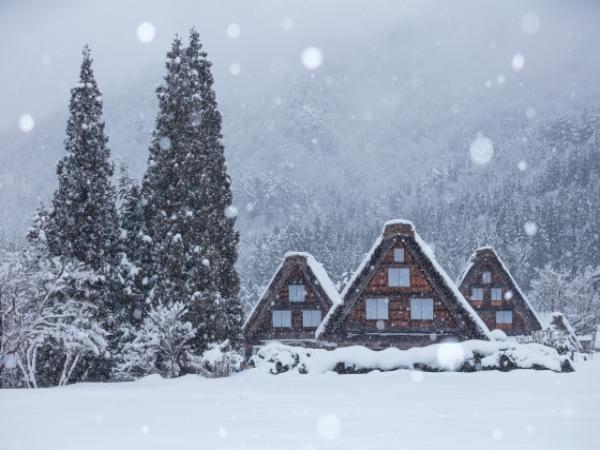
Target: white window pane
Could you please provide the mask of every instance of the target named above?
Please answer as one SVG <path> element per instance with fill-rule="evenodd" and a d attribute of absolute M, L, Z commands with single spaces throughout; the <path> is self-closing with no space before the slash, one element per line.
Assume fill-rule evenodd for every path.
<path fill-rule="evenodd" d="M 492 288 L 491 291 L 491 299 L 495 301 L 503 300 L 502 299 L 502 289 L 498 288 Z"/>
<path fill-rule="evenodd" d="M 287 310 L 289 311 L 282 311 L 282 319 L 281 321 L 282 325 L 280 326 L 285 327 L 291 327 L 291 311 Z"/>
<path fill-rule="evenodd" d="M 393 287 L 406 287 L 410 286 L 410 268 L 388 268 L 388 286 Z"/>
<path fill-rule="evenodd" d="M 410 302 L 410 308 L 411 320 L 420 320 L 421 318 L 421 304 L 420 299 L 411 299 Z"/>
<path fill-rule="evenodd" d="M 377 317 L 377 299 L 366 299 L 366 319 L 371 320 L 376 319 Z"/>
<path fill-rule="evenodd" d="M 483 300 L 483 289 L 481 288 L 472 288 L 472 292 L 471 297 L 472 300 L 479 300 L 479 301 Z"/>
<path fill-rule="evenodd" d="M 304 285 L 300 284 L 291 284 L 288 286 L 289 294 L 289 301 L 294 302 L 303 302 L 305 299 L 305 289 Z"/>
<path fill-rule="evenodd" d="M 321 310 L 303 310 L 303 327 L 316 327 L 320 324 L 321 320 Z"/>
<path fill-rule="evenodd" d="M 394 261 L 397 262 L 404 262 L 404 249 L 402 248 L 397 248 L 395 249 L 394 250 Z"/>
<path fill-rule="evenodd" d="M 281 311 L 272 311 L 272 326 L 275 327 L 281 327 Z"/>
<path fill-rule="evenodd" d="M 388 301 L 387 297 L 382 299 L 378 299 L 377 318 L 378 319 L 382 319 L 387 320 L 389 316 L 389 310 Z"/>
<path fill-rule="evenodd" d="M 491 281 L 491 272 L 487 271 L 484 271 L 482 275 L 482 279 L 483 283 L 490 283 Z"/>
<path fill-rule="evenodd" d="M 433 299 L 422 299 L 422 319 L 425 320 L 433 320 Z"/>
<path fill-rule="evenodd" d="M 501 324 L 511 324 L 512 322 L 512 311 L 496 311 L 496 323 Z"/>

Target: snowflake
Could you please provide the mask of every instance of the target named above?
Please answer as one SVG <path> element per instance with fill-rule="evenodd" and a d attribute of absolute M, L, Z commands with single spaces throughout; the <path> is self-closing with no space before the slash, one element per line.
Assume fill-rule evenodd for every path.
<path fill-rule="evenodd" d="M 323 59 L 323 55 L 320 49 L 316 47 L 308 47 L 303 50 L 301 57 L 302 62 L 305 67 L 310 70 L 317 69 L 322 63 Z"/>
<path fill-rule="evenodd" d="M 20 116 L 19 121 L 19 128 L 24 132 L 31 132 L 35 126 L 35 122 L 33 116 L 27 113 Z"/>
<path fill-rule="evenodd" d="M 151 23 L 146 21 L 139 24 L 136 31 L 138 40 L 142 43 L 146 44 L 150 42 L 154 39 L 155 35 L 155 26 Z"/>

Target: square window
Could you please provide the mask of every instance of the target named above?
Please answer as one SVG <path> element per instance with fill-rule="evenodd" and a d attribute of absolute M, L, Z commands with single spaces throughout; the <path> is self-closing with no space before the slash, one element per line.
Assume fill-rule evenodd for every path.
<path fill-rule="evenodd" d="M 406 267 L 404 268 L 388 268 L 388 287 L 410 287 L 410 269 Z"/>
<path fill-rule="evenodd" d="M 487 284 L 491 283 L 491 272 L 487 271 L 484 271 L 482 274 L 482 282 Z"/>
<path fill-rule="evenodd" d="M 288 286 L 289 294 L 289 301 L 292 302 L 304 302 L 305 298 L 305 288 L 303 284 L 291 284 Z"/>
<path fill-rule="evenodd" d="M 410 306 L 411 320 L 433 320 L 433 299 L 429 298 L 411 298 L 410 302 Z"/>
<path fill-rule="evenodd" d="M 501 301 L 502 299 L 502 289 L 500 288 L 492 288 L 491 291 L 491 300 L 494 301 Z"/>
<path fill-rule="evenodd" d="M 512 324 L 512 311 L 496 311 L 496 323 L 499 324 Z"/>
<path fill-rule="evenodd" d="M 303 328 L 315 328 L 319 326 L 321 322 L 321 310 L 303 310 Z"/>
<path fill-rule="evenodd" d="M 387 320 L 389 316 L 388 311 L 388 298 L 366 298 L 366 320 Z"/>
<path fill-rule="evenodd" d="M 483 299 L 483 288 L 472 288 L 471 299 L 475 301 L 482 301 Z"/>
<path fill-rule="evenodd" d="M 275 328 L 291 328 L 291 311 L 287 310 L 273 310 L 272 313 L 272 326 Z"/>
<path fill-rule="evenodd" d="M 402 248 L 395 248 L 394 251 L 394 261 L 397 262 L 404 262 L 404 256 L 405 258 L 404 249 Z"/>

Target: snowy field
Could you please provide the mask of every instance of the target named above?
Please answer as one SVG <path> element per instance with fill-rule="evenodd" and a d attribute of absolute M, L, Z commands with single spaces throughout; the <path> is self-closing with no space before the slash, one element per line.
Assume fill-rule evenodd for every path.
<path fill-rule="evenodd" d="M 600 449 L 600 356 L 596 360 L 579 364 L 576 373 L 522 370 L 512 372 L 446 373 L 424 373 L 405 371 L 359 375 L 299 375 L 294 373 L 271 376 L 254 369 L 227 379 L 205 379 L 194 375 L 166 381 L 154 376 L 132 383 L 108 384 L 84 384 L 41 390 L 0 390 L 0 450 L 81 450 L 276 449 L 479 449 Z"/>

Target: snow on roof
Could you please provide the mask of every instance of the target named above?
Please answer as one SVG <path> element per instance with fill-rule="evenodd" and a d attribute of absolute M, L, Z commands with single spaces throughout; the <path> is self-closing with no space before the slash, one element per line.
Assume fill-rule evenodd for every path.
<path fill-rule="evenodd" d="M 267 284 L 266 287 L 256 303 L 255 303 L 242 328 L 245 329 L 250 320 L 255 313 L 257 308 L 260 304 L 272 285 L 276 276 L 281 270 L 286 261 L 291 257 L 301 257 L 305 259 L 308 266 L 314 275 L 317 281 L 334 305 L 341 303 L 341 297 L 323 266 L 310 254 L 306 252 L 287 252 L 280 263 Z"/>
<path fill-rule="evenodd" d="M 543 328 L 545 328 L 544 323 L 523 292 L 503 261 L 492 246 L 486 245 L 487 246 L 482 246 L 476 249 L 470 257 L 456 281 L 456 285 L 460 286 L 473 266 L 479 253 L 486 251 L 492 253 L 500 265 L 502 270 L 505 272 L 513 286 L 528 307 L 539 324 Z"/>
<path fill-rule="evenodd" d="M 387 226 L 400 224 L 405 225 L 409 225 L 414 233 L 414 238 L 423 253 L 428 257 L 436 271 L 441 277 L 447 287 L 453 294 L 484 335 L 490 340 L 494 340 L 488 328 L 457 288 L 446 272 L 437 261 L 431 248 L 424 242 L 416 231 L 413 223 L 407 220 L 401 219 L 396 219 L 385 222 L 382 233 L 375 241 L 372 247 L 365 255 L 341 294 L 341 302 L 333 306 L 325 317 L 315 333 L 317 338 L 324 332 L 331 318 L 337 309 L 342 307 L 349 291 L 358 277 L 364 270 L 366 266 L 370 261 L 375 251 L 381 244 L 383 240 L 383 235 Z"/>

